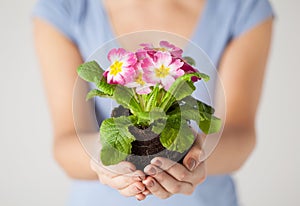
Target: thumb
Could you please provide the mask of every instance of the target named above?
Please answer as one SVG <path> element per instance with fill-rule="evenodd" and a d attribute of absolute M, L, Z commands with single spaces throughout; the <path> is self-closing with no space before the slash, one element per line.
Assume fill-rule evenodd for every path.
<path fill-rule="evenodd" d="M 183 161 L 184 166 L 190 170 L 191 171 L 192 171 L 199 166 L 198 165 L 201 163 L 201 158 L 204 154 L 204 152 L 202 149 L 202 139 L 199 133 L 198 135 L 197 133 L 195 141 L 191 148 L 185 157 Z"/>

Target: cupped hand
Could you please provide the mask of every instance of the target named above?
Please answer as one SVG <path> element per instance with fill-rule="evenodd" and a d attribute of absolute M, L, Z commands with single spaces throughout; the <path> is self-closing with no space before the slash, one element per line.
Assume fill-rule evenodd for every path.
<path fill-rule="evenodd" d="M 90 164 L 92 169 L 97 173 L 99 180 L 102 184 L 107 185 L 117 190 L 124 196 L 128 197 L 135 196 L 139 200 L 145 199 L 147 194 L 150 192 L 146 190 L 145 186 L 142 182 L 145 178 L 145 174 L 141 171 L 136 169 L 132 163 L 128 162 L 122 162 L 116 165 L 110 166 L 105 166 L 98 164 L 92 160 L 91 160 Z"/>
<path fill-rule="evenodd" d="M 143 182 L 148 190 L 154 195 L 162 199 L 170 198 L 174 194 L 182 194 L 191 195 L 195 189 L 197 185 L 202 183 L 206 177 L 206 171 L 205 162 L 200 161 L 202 153 L 201 146 L 201 139 L 199 135 L 196 139 L 194 144 L 184 159 L 183 164 L 180 164 L 165 158 L 159 157 L 154 158 L 148 166 L 144 169 L 145 173 L 149 175 Z"/>

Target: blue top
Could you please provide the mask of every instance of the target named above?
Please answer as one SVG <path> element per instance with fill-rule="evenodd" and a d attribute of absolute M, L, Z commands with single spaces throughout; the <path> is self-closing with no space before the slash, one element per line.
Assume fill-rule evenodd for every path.
<path fill-rule="evenodd" d="M 273 15 L 272 9 L 268 0 L 207 0 L 205 7 L 191 40 L 205 51 L 217 67 L 221 57 L 227 44 L 233 39 L 241 35 Z M 104 205 L 117 206 L 121 205 L 126 206 L 141 205 L 145 206 L 149 205 L 164 206 L 180 206 L 184 205 L 193 206 L 238 206 L 235 188 L 232 178 L 228 175 L 221 175 L 219 176 L 209 176 L 205 182 L 197 187 L 192 196 L 176 195 L 166 200 L 161 200 L 153 196 L 149 196 L 145 201 L 139 202 L 133 198 L 126 198 L 122 196 L 116 191 L 106 186 L 101 185 L 98 181 L 84 181 L 74 180 L 73 182 L 68 205 L 73 206 L 81 206 L 85 205 L 94 206 Z M 33 15 L 46 20 L 76 44 L 85 60 L 100 46 L 114 37 L 108 17 L 101 0 L 39 0 L 33 11 Z M 106 103 L 102 102 L 102 109 Z M 108 114 L 103 114 L 104 119 Z"/>

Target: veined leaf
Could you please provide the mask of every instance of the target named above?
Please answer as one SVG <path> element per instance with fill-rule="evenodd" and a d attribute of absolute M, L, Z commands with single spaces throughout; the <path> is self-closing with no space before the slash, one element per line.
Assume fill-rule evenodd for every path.
<path fill-rule="evenodd" d="M 156 85 L 153 89 L 151 93 L 147 95 L 146 101 L 147 103 L 145 109 L 146 111 L 150 111 L 152 108 L 156 107 L 158 96 L 160 89 L 158 85 Z"/>
<path fill-rule="evenodd" d="M 190 147 L 193 143 L 195 138 L 192 131 L 185 120 L 179 119 L 175 117 L 170 116 L 167 120 L 166 126 L 165 127 L 160 135 L 160 141 L 164 147 L 171 151 L 176 151 L 181 153 L 185 151 L 190 148 Z"/>
<path fill-rule="evenodd" d="M 184 56 L 182 59 L 188 63 L 188 64 L 192 66 L 196 66 L 196 63 L 194 59 L 188 56 Z"/>
<path fill-rule="evenodd" d="M 191 79 L 194 75 L 195 77 L 197 73 L 192 73 L 190 74 L 186 74 L 182 76 L 175 80 L 175 81 L 171 86 L 168 91 L 168 92 L 176 98 L 176 100 L 180 100 L 187 96 L 191 95 L 196 88 L 195 87 Z"/>
<path fill-rule="evenodd" d="M 220 129 L 222 124 L 221 120 L 213 115 L 214 111 L 214 109 L 210 106 L 200 101 L 193 98 L 193 97 L 189 96 L 178 103 L 176 108 L 175 108 L 170 112 L 167 114 L 179 119 L 190 120 L 192 120 L 196 122 L 201 130 L 206 134 L 217 133 Z"/>
<path fill-rule="evenodd" d="M 164 129 L 166 125 L 166 119 L 164 118 L 156 120 L 151 124 L 151 131 L 157 134 L 161 134 Z"/>
<path fill-rule="evenodd" d="M 103 121 L 100 128 L 100 138 L 101 142 L 104 147 L 101 151 L 101 159 L 104 165 L 108 165 L 112 163 L 117 163 L 125 159 L 127 155 L 131 153 L 131 143 L 136 139 L 129 131 L 129 126 L 133 126 L 133 124 L 130 117 L 121 116 L 117 118 L 110 118 Z"/>
<path fill-rule="evenodd" d="M 97 88 L 105 94 L 111 96 L 113 96 L 116 86 L 117 85 L 111 84 L 109 84 L 107 83 L 105 78 L 103 77 L 100 81 L 96 82 L 96 84 Z"/>
<path fill-rule="evenodd" d="M 110 96 L 99 90 L 95 89 L 94 89 L 90 91 L 89 92 L 86 97 L 86 100 L 88 100 L 92 98 L 97 96 L 102 97 L 110 97 Z"/>
<path fill-rule="evenodd" d="M 181 101 L 183 102 L 187 105 L 188 105 L 192 107 L 200 109 L 198 110 L 204 112 L 211 114 L 213 114 L 215 111 L 215 109 L 211 106 L 192 97 L 193 96 L 189 96 L 185 98 Z"/>
<path fill-rule="evenodd" d="M 136 115 L 138 119 L 138 124 L 142 123 L 146 123 L 148 126 L 153 123 L 157 120 L 167 119 L 167 117 L 164 111 L 160 108 L 154 108 L 149 112 L 137 112 Z"/>
<path fill-rule="evenodd" d="M 201 78 L 206 81 L 209 80 L 209 76 L 205 74 L 197 72 L 193 73 L 186 74 L 176 79 L 167 92 L 162 102 L 161 107 L 166 110 L 173 104 L 175 100 L 179 101 L 186 97 L 191 95 L 195 90 L 196 88 L 192 80 L 192 77 L 196 77 Z"/>
<path fill-rule="evenodd" d="M 206 119 L 202 121 L 200 121 L 199 126 L 202 131 L 206 134 L 210 134 L 219 132 L 221 128 L 222 124 L 222 120 L 210 114 L 205 113 Z"/>
<path fill-rule="evenodd" d="M 120 162 L 125 160 L 128 155 L 128 154 L 123 153 L 119 151 L 110 145 L 108 144 L 104 144 L 102 147 L 100 156 L 102 164 L 106 166 L 118 164 Z"/>
<path fill-rule="evenodd" d="M 102 77 L 103 79 L 103 70 L 96 61 L 91 61 L 80 65 L 77 70 L 78 75 L 83 79 L 86 81 L 91 82 L 98 82 Z"/>
<path fill-rule="evenodd" d="M 135 114 L 138 112 L 142 111 L 141 106 L 134 96 L 135 95 L 133 90 L 124 86 L 118 85 L 115 89 L 114 94 L 114 98 L 117 102 L 119 104 L 128 109 L 130 109 L 133 114 Z"/>

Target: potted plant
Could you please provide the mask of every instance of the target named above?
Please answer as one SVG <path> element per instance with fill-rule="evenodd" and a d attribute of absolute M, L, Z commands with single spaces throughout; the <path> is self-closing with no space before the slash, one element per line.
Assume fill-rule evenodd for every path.
<path fill-rule="evenodd" d="M 191 146 L 195 139 L 193 132 L 190 126 L 190 121 L 195 121 L 204 134 L 208 134 L 218 132 L 221 126 L 221 120 L 213 115 L 215 110 L 210 106 L 202 102 L 191 96 L 196 88 L 194 83 L 201 80 L 208 81 L 210 77 L 205 74 L 199 72 L 195 67 L 195 61 L 191 58 L 182 56 L 183 51 L 179 48 L 166 41 L 161 41 L 159 47 L 155 47 L 150 44 L 141 44 L 141 48 L 134 52 L 129 52 L 122 48 L 115 48 L 109 51 L 108 59 L 112 64 L 104 71 L 99 64 L 95 61 L 86 62 L 79 67 L 77 71 L 79 76 L 86 81 L 94 83 L 97 89 L 91 90 L 87 95 L 87 100 L 94 97 L 110 98 L 116 101 L 120 106 L 114 109 L 110 118 L 106 119 L 101 123 L 100 130 L 100 139 L 102 146 L 100 157 L 103 165 L 113 165 L 125 160 L 133 162 L 138 169 L 142 169 L 150 163 L 151 159 L 157 156 L 162 156 L 179 162 Z"/>

